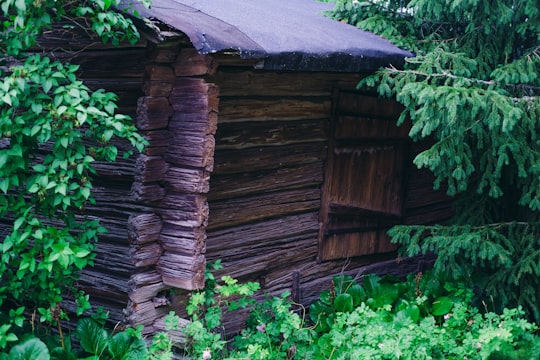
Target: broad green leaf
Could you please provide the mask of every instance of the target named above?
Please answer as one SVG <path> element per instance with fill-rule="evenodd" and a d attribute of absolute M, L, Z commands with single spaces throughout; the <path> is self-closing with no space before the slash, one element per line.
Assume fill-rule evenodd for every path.
<path fill-rule="evenodd" d="M 347 313 L 352 312 L 353 308 L 353 296 L 347 293 L 343 293 L 336 296 L 334 300 L 334 307 L 336 311 L 341 312 Z"/>
<path fill-rule="evenodd" d="M 448 314 L 451 310 L 454 304 L 452 299 L 448 297 L 443 296 L 438 298 L 433 302 L 432 309 L 432 314 L 436 316 L 440 316 Z"/>
<path fill-rule="evenodd" d="M 40 340 L 36 338 L 31 338 L 18 345 L 14 346 L 9 353 L 8 360 L 49 360 L 50 358 L 49 351 L 46 345 Z"/>
<path fill-rule="evenodd" d="M 103 353 L 109 342 L 109 336 L 106 330 L 101 327 L 95 322 L 92 319 L 86 318 L 80 320 L 77 325 L 75 333 L 76 337 L 80 340 L 81 347 L 90 354 L 98 356 Z"/>

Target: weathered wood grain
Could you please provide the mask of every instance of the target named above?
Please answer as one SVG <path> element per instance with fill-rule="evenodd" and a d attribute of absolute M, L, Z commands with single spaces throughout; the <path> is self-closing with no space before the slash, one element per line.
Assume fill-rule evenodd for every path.
<path fill-rule="evenodd" d="M 347 74 L 347 76 L 337 73 L 315 73 L 273 72 L 221 67 L 214 76 L 207 77 L 210 81 L 219 85 L 221 96 L 274 96 L 278 97 L 293 96 L 323 96 L 330 97 L 333 88 L 350 89 L 354 90 L 363 75 L 359 74 Z"/>
<path fill-rule="evenodd" d="M 320 142 L 318 143 L 306 143 L 277 146 L 259 147 L 237 150 L 224 150 L 216 151 L 215 156 L 214 173 L 221 174 L 241 173 L 249 169 L 249 171 L 257 171 L 304 164 L 321 161 L 326 158 L 326 142 Z"/>
<path fill-rule="evenodd" d="M 167 127 L 172 111 L 168 98 L 164 97 L 155 97 L 145 96 L 138 99 L 137 106 L 137 110 L 136 125 L 139 130 L 152 130 L 163 129 Z"/>
<path fill-rule="evenodd" d="M 216 136 L 216 150 L 229 149 L 240 149 L 259 146 L 275 146 L 322 141 L 328 140 L 328 121 L 324 119 L 322 120 L 280 121 L 256 122 L 251 122 L 220 124 Z"/>
<path fill-rule="evenodd" d="M 206 260 L 203 255 L 195 256 L 187 256 L 166 251 L 159 260 L 156 268 L 161 274 L 163 283 L 169 286 L 189 290 L 201 289 L 204 285 L 204 276 L 206 264 Z"/>
<path fill-rule="evenodd" d="M 265 121 L 278 119 L 283 120 L 325 119 L 329 118 L 331 104 L 328 97 L 299 97 L 293 98 L 261 97 L 257 98 L 245 97 L 227 97 L 221 96 L 220 100 L 219 119 L 220 125 L 226 123 L 233 122 L 256 121 Z"/>
<path fill-rule="evenodd" d="M 253 221 L 265 219 L 297 213 L 313 211 L 318 209 L 320 205 L 320 190 L 318 187 L 308 188 L 281 191 L 265 194 L 214 201 L 210 203 L 210 215 L 207 229 L 214 229 L 248 223 Z"/>
<path fill-rule="evenodd" d="M 323 166 L 322 161 L 316 162 L 284 167 L 274 169 L 240 173 L 236 174 L 216 174 L 211 177 L 210 185 L 211 191 L 208 196 L 209 201 L 212 201 L 225 198 L 230 198 L 254 194 L 294 188 L 318 185 L 322 183 L 323 179 Z"/>

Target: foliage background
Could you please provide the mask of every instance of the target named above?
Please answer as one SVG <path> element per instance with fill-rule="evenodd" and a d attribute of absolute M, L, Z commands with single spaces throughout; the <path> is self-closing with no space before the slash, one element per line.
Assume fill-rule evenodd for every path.
<path fill-rule="evenodd" d="M 77 66 L 55 60 L 50 51 L 39 46 L 38 37 L 57 21 L 79 19 L 78 26 L 86 26 L 85 31 L 97 40 L 117 44 L 123 41 L 137 42 L 139 35 L 132 22 L 122 14 L 113 10 L 118 0 L 91 0 L 79 1 L 57 0 L 3 0 L 0 8 L 0 219 L 13 219 L 12 227 L 3 234 L 0 245 L 0 350 L 16 339 L 15 329 L 28 325 L 34 326 L 37 320 L 58 323 L 59 319 L 66 317 L 62 301 L 67 297 L 76 299 L 78 316 L 89 308 L 88 296 L 76 290 L 75 285 L 79 271 L 92 263 L 94 246 L 99 233 L 105 231 L 98 222 L 84 215 L 84 206 L 92 201 L 92 177 L 95 173 L 93 166 L 94 161 L 114 161 L 118 155 L 118 149 L 111 141 L 116 138 L 126 138 L 135 149 L 141 151 L 145 143 L 128 116 L 116 114 L 116 95 L 101 90 L 92 91 L 77 78 Z"/>
<path fill-rule="evenodd" d="M 407 255 L 430 252 L 439 254 L 434 270 L 468 280 L 492 307 L 498 310 L 505 306 L 523 305 L 536 321 L 540 322 L 540 245 L 538 215 L 540 208 L 540 143 L 539 135 L 540 105 L 540 7 L 537 0 L 493 0 L 389 0 L 373 1 L 339 0 L 333 17 L 378 34 L 415 53 L 416 57 L 408 59 L 405 69 L 387 68 L 364 80 L 360 87 L 376 87 L 380 95 L 395 98 L 406 107 L 399 121 L 410 118 L 413 123 L 409 136 L 415 141 L 430 141 L 433 145 L 414 159 L 416 166 L 430 169 L 435 176 L 435 188 L 448 185 L 448 194 L 456 197 L 455 219 L 449 224 L 429 226 L 397 226 L 390 231 L 394 241 L 403 245 L 403 252 Z"/>

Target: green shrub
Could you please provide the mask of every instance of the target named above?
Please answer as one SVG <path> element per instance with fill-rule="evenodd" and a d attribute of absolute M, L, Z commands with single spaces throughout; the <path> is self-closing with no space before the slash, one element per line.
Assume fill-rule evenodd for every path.
<path fill-rule="evenodd" d="M 405 283 L 393 278 L 380 278 L 374 275 L 364 277 L 362 287 L 349 276 L 335 277 L 332 291 L 323 292 L 319 300 L 310 307 L 310 314 L 318 334 L 313 345 L 313 358 L 330 359 L 536 359 L 540 350 L 540 339 L 533 334 L 538 329 L 536 325 L 526 321 L 521 308 L 505 309 L 501 315 L 491 312 L 482 312 L 472 304 L 475 297 L 473 291 L 460 282 L 446 283 L 429 276 L 410 277 Z"/>
<path fill-rule="evenodd" d="M 350 276 L 335 276 L 332 289 L 320 293 L 320 299 L 309 307 L 309 322 L 301 307 L 291 301 L 287 292 L 278 297 L 268 297 L 261 301 L 255 301 L 254 294 L 258 287 L 256 283 L 241 284 L 229 277 L 224 277 L 220 286 L 210 273 L 209 288 L 193 294 L 188 309 L 194 321 L 185 329 L 190 338 L 185 351 L 194 358 L 218 359 L 537 359 L 540 352 L 540 338 L 534 334 L 539 329 L 536 325 L 527 321 L 521 308 L 506 309 L 500 314 L 487 311 L 485 304 L 481 309 L 472 304 L 483 302 L 464 283 L 450 282 L 427 275 L 411 276 L 405 281 L 392 277 L 381 278 L 375 275 L 366 275 L 360 285 Z M 244 307 L 249 313 L 244 330 L 230 341 L 226 340 L 223 319 L 224 312 L 233 311 Z"/>

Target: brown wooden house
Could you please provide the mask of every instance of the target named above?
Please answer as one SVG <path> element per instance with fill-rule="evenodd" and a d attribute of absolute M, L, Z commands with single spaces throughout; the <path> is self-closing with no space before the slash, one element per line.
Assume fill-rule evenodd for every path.
<path fill-rule="evenodd" d="M 113 320 L 127 324 L 144 324 L 146 333 L 162 329 L 164 316 L 172 309 L 182 312 L 185 291 L 203 287 L 206 262 L 222 259 L 222 272 L 245 281 L 260 281 L 263 292 L 274 294 L 288 290 L 296 302 L 311 303 L 337 273 L 361 274 L 367 271 L 402 273 L 416 268 L 416 261 L 396 258 L 395 248 L 384 233 L 396 223 L 436 223 L 449 217 L 449 204 L 444 194 L 433 191 L 429 175 L 414 168 L 411 159 L 419 147 L 408 140 L 408 128 L 395 126 L 400 110 L 398 103 L 355 91 L 359 79 L 383 66 L 401 67 L 408 54 L 381 38 L 321 15 L 329 5 L 308 0 L 200 0 L 154 0 L 151 10 L 136 6 L 144 20 L 136 20 L 144 36 L 138 44 L 109 48 L 59 26 L 48 35 L 49 47 L 59 42 L 75 51 L 62 55 L 81 65 L 81 75 L 90 86 L 115 91 L 120 95 L 121 111 L 132 114 L 140 131 L 150 141 L 145 153 L 114 164 L 100 164 L 96 191 L 97 205 L 87 210 L 110 230 L 101 240 L 95 266 L 85 271 L 80 283 L 97 305 L 103 305 Z"/>

